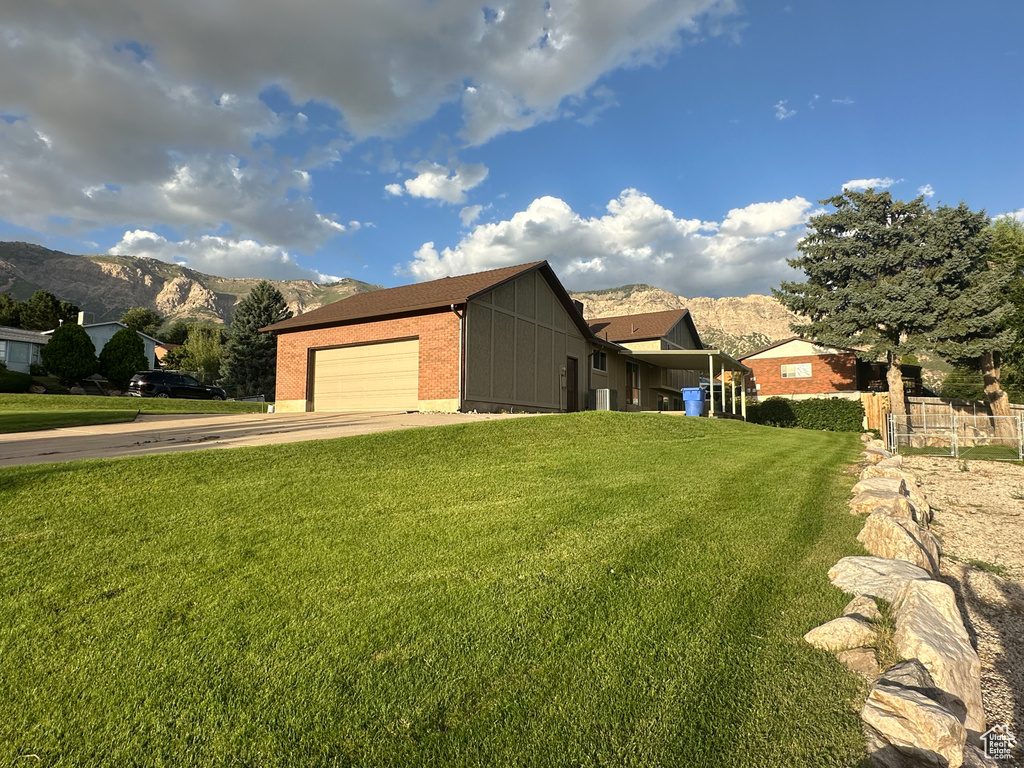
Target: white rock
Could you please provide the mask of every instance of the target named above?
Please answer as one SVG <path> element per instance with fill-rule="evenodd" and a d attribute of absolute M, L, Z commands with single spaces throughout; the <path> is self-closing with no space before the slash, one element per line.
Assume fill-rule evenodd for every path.
<path fill-rule="evenodd" d="M 892 602 L 907 582 L 918 580 L 928 580 L 929 576 L 927 571 L 902 560 L 863 556 L 849 556 L 841 559 L 828 573 L 830 582 L 847 593 L 859 596 L 864 595 Z"/>
<path fill-rule="evenodd" d="M 921 528 L 911 520 L 899 519 L 873 512 L 867 519 L 863 528 L 857 537 L 869 553 L 877 557 L 904 560 L 926 570 L 933 577 L 938 576 L 940 554 L 939 545 L 931 533 Z"/>
<path fill-rule="evenodd" d="M 843 614 L 870 621 L 876 621 L 881 619 L 881 614 L 875 600 L 868 596 L 857 596 L 850 601 L 843 610 Z"/>
<path fill-rule="evenodd" d="M 869 647 L 859 647 L 841 651 L 836 654 L 837 659 L 849 670 L 862 677 L 872 683 L 879 677 L 879 667 L 874 649 Z"/>
<path fill-rule="evenodd" d="M 862 711 L 862 720 L 900 752 L 924 765 L 961 768 L 967 734 L 961 722 L 951 713 L 932 699 L 910 688 L 887 684 L 880 680 L 871 691 Z"/>
<path fill-rule="evenodd" d="M 909 498 L 903 494 L 890 491 L 876 490 L 867 490 L 857 494 L 849 503 L 850 514 L 869 514 L 879 507 L 886 507 L 892 510 L 890 516 L 913 519 L 914 509 Z"/>
<path fill-rule="evenodd" d="M 855 484 L 852 490 L 854 496 L 866 491 L 876 491 L 894 493 L 907 496 L 907 487 L 905 482 L 902 478 L 882 477 L 870 477 L 872 478 L 862 479 Z M 874 469 L 873 466 L 865 469 Z"/>
<path fill-rule="evenodd" d="M 965 726 L 967 730 L 979 734 L 985 730 L 985 721 L 980 680 L 981 663 L 964 626 L 952 588 L 941 582 L 930 580 L 926 581 L 907 581 L 892 600 L 895 619 L 894 645 L 900 656 L 909 659 L 918 659 L 928 671 L 937 687 L 959 698 L 966 708 Z"/>
<path fill-rule="evenodd" d="M 903 469 L 876 464 L 864 467 L 860 474 L 860 480 L 880 477 L 899 478 L 904 480 L 908 488 L 917 486 L 920 484 L 917 477 L 914 474 Z"/>
<path fill-rule="evenodd" d="M 849 616 L 844 616 L 825 623 L 811 630 L 804 635 L 804 640 L 813 646 L 825 650 L 835 652 L 865 646 L 874 645 L 877 640 L 877 631 L 865 621 Z"/>
<path fill-rule="evenodd" d="M 877 465 L 884 468 L 892 468 L 901 469 L 903 465 L 903 457 L 897 454 L 889 458 L 886 458 L 878 462 Z"/>

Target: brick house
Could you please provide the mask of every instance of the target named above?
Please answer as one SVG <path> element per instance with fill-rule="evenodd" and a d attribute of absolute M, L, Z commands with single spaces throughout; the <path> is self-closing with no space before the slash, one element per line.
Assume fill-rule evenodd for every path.
<path fill-rule="evenodd" d="M 598 335 L 583 317 L 582 307 L 571 299 L 547 262 L 543 261 L 354 295 L 260 330 L 277 332 L 277 411 L 499 411 L 564 412 L 600 407 L 618 410 L 665 410 L 681 408 L 679 371 L 719 369 L 748 373 L 749 369 L 718 350 L 704 350 L 687 311 L 675 311 L 671 317 L 632 316 L 653 334 L 636 340 L 637 350 Z"/>
<path fill-rule="evenodd" d="M 754 373 L 747 381 L 747 394 L 758 397 L 784 396 L 797 398 L 827 395 L 854 395 L 861 392 L 887 391 L 887 363 L 859 360 L 856 349 L 822 345 L 807 339 L 792 337 L 740 358 Z M 908 394 L 918 396 L 921 392 L 921 366 L 903 365 L 903 375 Z"/>

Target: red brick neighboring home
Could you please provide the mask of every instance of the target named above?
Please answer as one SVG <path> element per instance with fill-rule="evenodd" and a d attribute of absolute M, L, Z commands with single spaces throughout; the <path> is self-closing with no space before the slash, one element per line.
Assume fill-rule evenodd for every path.
<path fill-rule="evenodd" d="M 753 370 L 753 377 L 747 380 L 748 394 L 761 398 L 783 396 L 799 398 L 829 395 L 854 396 L 858 393 L 887 391 L 887 364 L 858 359 L 856 349 L 823 345 L 809 339 L 791 337 L 739 359 Z M 905 365 L 901 367 L 908 394 L 919 395 L 921 391 L 921 366 Z"/>
<path fill-rule="evenodd" d="M 546 261 L 520 265 L 355 295 L 260 330 L 277 332 L 277 411 L 500 411 L 562 412 L 602 407 L 617 410 L 655 410 L 682 406 L 671 377 L 685 369 L 707 370 L 710 365 L 746 372 L 746 368 L 717 350 L 703 350 L 687 311 L 680 311 L 654 321 L 652 316 L 635 316 L 631 331 L 638 324 L 648 330 L 621 345 L 595 334 Z"/>

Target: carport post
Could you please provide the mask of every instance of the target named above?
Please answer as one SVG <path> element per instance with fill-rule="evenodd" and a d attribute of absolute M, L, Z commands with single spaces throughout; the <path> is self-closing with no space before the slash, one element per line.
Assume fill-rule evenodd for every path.
<path fill-rule="evenodd" d="M 731 410 L 733 415 L 735 415 L 737 411 L 736 404 L 736 399 L 735 376 L 733 371 L 730 371 L 731 399 Z"/>
<path fill-rule="evenodd" d="M 725 392 L 724 388 L 725 376 L 725 363 L 723 359 L 720 363 L 721 392 L 721 409 L 723 414 L 726 413 Z"/>
<path fill-rule="evenodd" d="M 709 406 L 709 417 L 713 416 L 714 412 L 714 390 L 713 386 L 714 378 L 713 356 L 709 354 L 709 390 L 708 394 Z"/>
<path fill-rule="evenodd" d="M 747 418 L 747 414 L 745 394 L 746 389 L 745 385 L 746 377 L 745 371 L 741 376 L 741 412 L 744 422 Z"/>

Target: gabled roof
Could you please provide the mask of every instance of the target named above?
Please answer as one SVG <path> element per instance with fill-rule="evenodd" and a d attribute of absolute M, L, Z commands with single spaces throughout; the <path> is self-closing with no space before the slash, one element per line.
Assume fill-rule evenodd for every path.
<path fill-rule="evenodd" d="M 586 323 L 546 261 L 534 262 L 465 275 L 441 278 L 436 280 L 357 294 L 260 329 L 264 331 L 286 332 L 368 319 L 460 305 L 509 281 L 536 270 L 541 272 L 586 338 L 591 338 Z"/>
<path fill-rule="evenodd" d="M 119 321 L 103 321 L 105 322 L 83 324 L 81 327 L 87 330 L 91 328 L 95 328 L 110 325 L 114 325 L 118 326 L 122 329 L 128 329 L 127 325 Z M 140 331 L 135 331 L 138 335 L 157 344 L 162 344 L 159 340 L 151 336 Z M 42 333 L 48 335 L 52 335 L 56 329 L 52 329 Z"/>
<path fill-rule="evenodd" d="M 49 337 L 45 334 L 41 332 L 5 326 L 0 326 L 0 340 L 5 340 L 23 342 L 44 345 L 49 342 Z"/>
<path fill-rule="evenodd" d="M 594 335 L 607 340 L 620 343 L 663 338 L 681 321 L 686 322 L 695 341 L 700 342 L 700 338 L 688 309 L 676 309 L 656 312 L 591 319 L 588 324 Z"/>
<path fill-rule="evenodd" d="M 794 341 L 802 341 L 814 345 L 842 351 L 845 352 L 856 353 L 859 351 L 853 348 L 821 343 L 812 339 L 797 336 L 793 336 L 782 340 L 738 358 L 741 361 L 747 359 L 784 345 Z"/>

